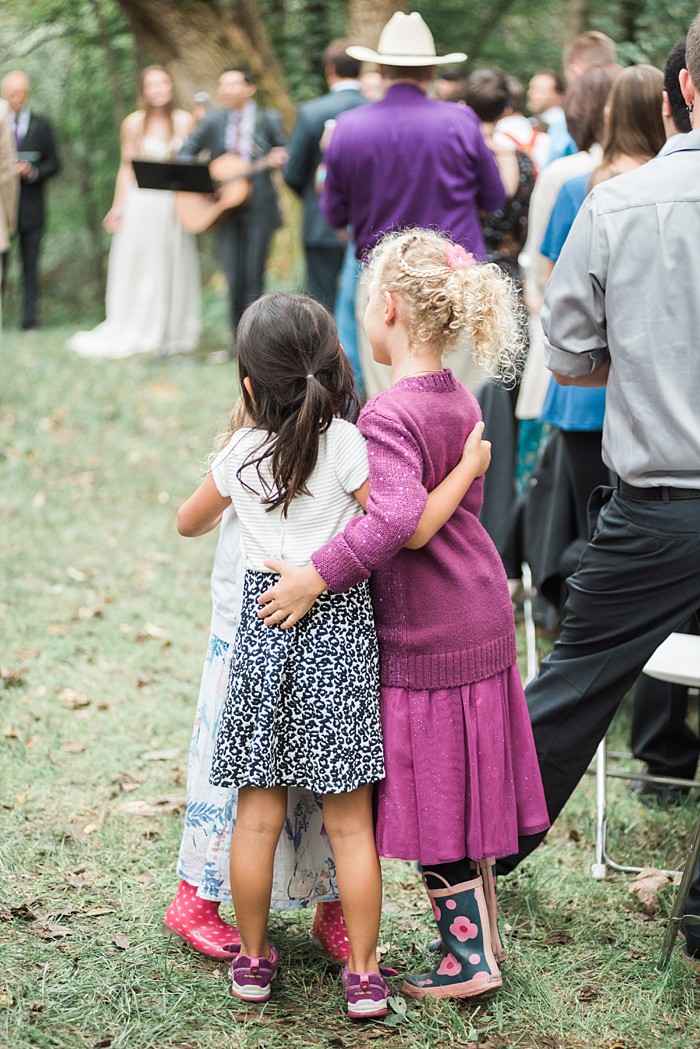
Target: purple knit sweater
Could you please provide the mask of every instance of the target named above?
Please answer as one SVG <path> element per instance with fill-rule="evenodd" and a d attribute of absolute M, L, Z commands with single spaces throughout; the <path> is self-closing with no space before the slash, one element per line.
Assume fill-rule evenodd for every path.
<path fill-rule="evenodd" d="M 425 547 L 419 550 L 404 549 L 422 514 L 428 494 L 459 461 L 465 440 L 481 416 L 476 399 L 448 371 L 405 379 L 368 402 L 357 423 L 368 444 L 370 494 L 366 515 L 353 519 L 342 532 L 311 557 L 317 570 L 332 591 L 341 592 L 370 576 L 380 653 L 381 685 L 421 689 L 445 688 L 483 680 L 511 666 L 516 658 L 514 619 L 505 573 L 495 547 L 479 521 L 484 481 L 476 480 L 453 516 Z"/>

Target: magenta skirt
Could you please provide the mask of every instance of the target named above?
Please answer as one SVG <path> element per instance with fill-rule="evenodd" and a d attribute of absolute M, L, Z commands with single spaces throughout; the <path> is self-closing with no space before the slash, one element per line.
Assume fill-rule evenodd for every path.
<path fill-rule="evenodd" d="M 517 665 L 486 680 L 452 688 L 420 691 L 397 687 L 381 687 L 381 702 L 386 778 L 377 785 L 377 846 L 380 856 L 419 861 L 423 864 L 453 862 L 466 856 L 476 860 L 509 855 L 518 851 L 518 836 L 538 833 L 549 827 L 548 817 L 527 706 Z"/>

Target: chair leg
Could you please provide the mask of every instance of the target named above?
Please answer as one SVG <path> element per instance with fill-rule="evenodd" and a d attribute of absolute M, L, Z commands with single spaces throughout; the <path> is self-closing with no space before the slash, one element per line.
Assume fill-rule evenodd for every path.
<path fill-rule="evenodd" d="M 664 942 L 657 966 L 659 970 L 665 969 L 669 961 L 677 934 L 684 921 L 684 912 L 700 851 L 700 821 L 698 821 L 692 843 L 684 869 L 681 881 L 667 925 Z M 694 925 L 699 919 L 692 918 Z"/>
<path fill-rule="evenodd" d="M 595 861 L 591 867 L 591 875 L 594 879 L 603 880 L 607 875 L 606 852 L 607 791 L 607 746 L 605 736 L 597 748 L 596 757 L 596 820 Z"/>

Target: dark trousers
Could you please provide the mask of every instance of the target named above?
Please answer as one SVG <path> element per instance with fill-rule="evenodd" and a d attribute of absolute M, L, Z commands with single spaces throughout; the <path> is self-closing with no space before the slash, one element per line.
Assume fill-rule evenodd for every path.
<path fill-rule="evenodd" d="M 570 487 L 578 537 L 587 540 L 590 536 L 588 513 L 588 505 L 591 494 L 597 487 L 611 484 L 611 477 L 609 469 L 602 460 L 602 431 L 561 431 L 566 459 L 569 469 Z"/>
<path fill-rule="evenodd" d="M 636 758 L 646 763 L 649 772 L 656 775 L 693 779 L 696 773 L 700 752 L 700 738 L 687 721 L 688 709 L 688 690 L 686 686 L 661 681 L 642 674 L 635 687 L 632 713 L 631 736 L 632 752 Z M 682 626 L 682 632 L 698 634 L 697 623 L 692 620 Z"/>
<path fill-rule="evenodd" d="M 265 270 L 272 231 L 261 228 L 259 216 L 245 206 L 230 213 L 219 225 L 219 244 L 221 263 L 227 280 L 229 301 L 230 325 L 234 333 L 246 307 L 261 295 L 263 291 Z"/>
<path fill-rule="evenodd" d="M 304 246 L 306 266 L 306 290 L 307 294 L 325 306 L 329 311 L 333 312 L 335 304 L 338 281 L 344 258 L 345 248 L 340 242 L 337 247 L 317 247 L 309 245 Z"/>
<path fill-rule="evenodd" d="M 43 236 L 43 227 L 31 227 L 33 228 L 20 230 L 17 236 L 19 243 L 22 271 L 22 302 L 21 327 L 26 329 L 36 326 L 38 322 L 38 273 L 41 241 Z M 9 257 L 9 251 L 3 256 L 2 275 L 2 295 L 4 300 L 6 291 Z"/>
<path fill-rule="evenodd" d="M 585 549 L 577 571 L 568 580 L 569 595 L 561 635 L 526 693 L 550 818 L 554 820 L 581 779 L 622 700 L 653 652 L 678 626 L 695 614 L 700 590 L 700 499 L 656 502 L 632 500 L 608 489 L 593 536 Z M 503 874 L 512 869 L 542 841 L 543 834 L 521 839 L 519 854 L 499 861 L 498 868 Z"/>

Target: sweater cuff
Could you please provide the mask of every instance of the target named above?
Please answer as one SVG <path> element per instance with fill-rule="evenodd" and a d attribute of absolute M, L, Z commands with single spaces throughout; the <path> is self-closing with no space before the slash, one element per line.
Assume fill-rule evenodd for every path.
<path fill-rule="evenodd" d="M 370 577 L 370 571 L 359 561 L 341 533 L 320 550 L 314 553 L 311 558 L 312 563 L 331 591 L 341 593 L 346 591 L 359 582 Z"/>

